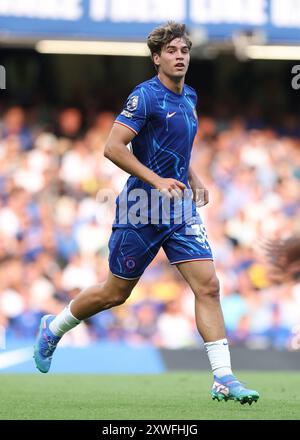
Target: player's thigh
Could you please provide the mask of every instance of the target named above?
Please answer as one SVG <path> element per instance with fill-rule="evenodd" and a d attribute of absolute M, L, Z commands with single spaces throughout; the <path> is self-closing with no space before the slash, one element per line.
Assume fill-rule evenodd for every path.
<path fill-rule="evenodd" d="M 216 273 L 214 264 L 212 260 L 201 260 L 197 261 L 189 261 L 177 264 L 176 266 L 183 277 L 188 283 L 195 294 L 199 294 L 209 292 L 218 294 L 219 290 L 219 284 L 218 279 Z"/>

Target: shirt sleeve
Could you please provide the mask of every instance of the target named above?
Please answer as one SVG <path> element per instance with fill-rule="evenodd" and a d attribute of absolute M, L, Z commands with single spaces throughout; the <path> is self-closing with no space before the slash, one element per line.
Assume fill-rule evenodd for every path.
<path fill-rule="evenodd" d="M 130 94 L 121 113 L 116 117 L 115 123 L 117 123 L 125 126 L 132 130 L 137 135 L 146 123 L 148 116 L 145 93 L 142 88 L 137 88 Z"/>

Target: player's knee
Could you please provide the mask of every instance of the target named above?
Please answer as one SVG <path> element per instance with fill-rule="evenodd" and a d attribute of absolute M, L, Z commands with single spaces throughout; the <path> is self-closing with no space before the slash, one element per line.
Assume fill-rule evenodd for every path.
<path fill-rule="evenodd" d="M 101 304 L 102 308 L 106 309 L 123 304 L 127 300 L 130 295 L 132 289 L 127 286 L 110 285 L 112 284 L 105 282 L 94 287 L 94 291 L 93 300 L 96 304 Z"/>
<path fill-rule="evenodd" d="M 115 291 L 112 291 L 109 297 L 110 298 L 110 302 L 112 307 L 120 305 L 124 303 L 129 297 L 131 293 L 132 289 L 128 286 L 118 286 L 118 287 L 113 290 Z"/>
<path fill-rule="evenodd" d="M 117 306 L 123 304 L 127 300 L 130 295 L 130 293 L 120 292 L 116 292 L 113 297 L 112 300 L 113 306 Z"/>
<path fill-rule="evenodd" d="M 199 287 L 195 293 L 196 297 L 199 299 L 207 298 L 219 301 L 220 297 L 220 287 L 218 278 L 215 276 L 213 276 Z"/>

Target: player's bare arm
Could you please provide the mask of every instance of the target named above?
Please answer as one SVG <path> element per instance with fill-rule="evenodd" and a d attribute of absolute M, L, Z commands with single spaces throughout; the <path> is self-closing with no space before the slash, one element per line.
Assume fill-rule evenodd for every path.
<path fill-rule="evenodd" d="M 197 206 L 203 206 L 209 203 L 209 194 L 208 190 L 200 179 L 190 165 L 189 170 L 189 175 L 188 177 L 191 188 L 193 192 L 193 199 L 196 203 Z"/>
<path fill-rule="evenodd" d="M 171 197 L 175 195 L 182 196 L 182 191 L 186 188 L 185 184 L 173 178 L 163 178 L 158 175 L 140 162 L 129 150 L 126 146 L 130 143 L 135 136 L 134 132 L 125 126 L 118 124 L 114 124 L 107 141 L 104 152 L 104 156 L 109 159 L 119 167 L 128 173 L 135 176 L 141 180 L 149 184 L 159 191 L 164 192 Z"/>

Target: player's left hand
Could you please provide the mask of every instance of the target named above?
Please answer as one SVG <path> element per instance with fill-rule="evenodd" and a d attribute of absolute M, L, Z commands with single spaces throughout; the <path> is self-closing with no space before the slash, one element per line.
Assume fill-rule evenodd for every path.
<path fill-rule="evenodd" d="M 192 184 L 191 187 L 191 188 L 193 192 L 193 199 L 195 202 L 197 207 L 201 207 L 204 206 L 209 203 L 209 192 L 205 187 L 201 187 L 193 188 Z"/>
<path fill-rule="evenodd" d="M 193 193 L 193 200 L 196 204 L 197 207 L 201 207 L 204 206 L 209 203 L 209 193 L 207 189 L 195 172 L 190 166 L 189 169 L 189 183 Z"/>

